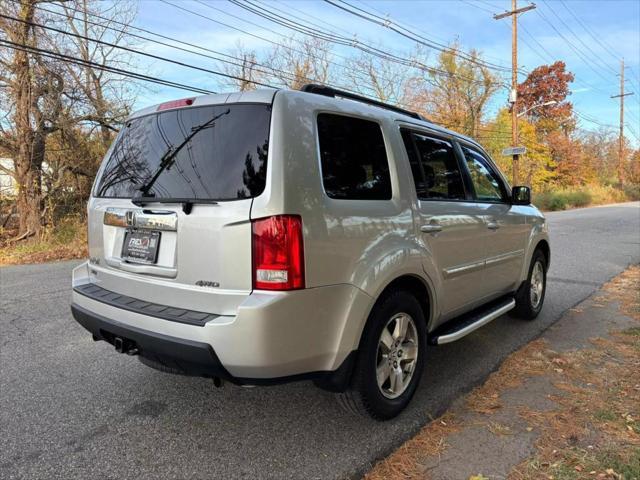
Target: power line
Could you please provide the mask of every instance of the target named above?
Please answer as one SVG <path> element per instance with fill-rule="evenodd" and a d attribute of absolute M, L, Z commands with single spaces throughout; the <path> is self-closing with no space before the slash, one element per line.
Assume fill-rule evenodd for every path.
<path fill-rule="evenodd" d="M 426 65 L 413 59 L 408 59 L 370 45 L 355 39 L 350 39 L 336 35 L 330 32 L 316 30 L 310 27 L 299 24 L 288 19 L 261 8 L 256 8 L 255 5 L 248 1 L 241 3 L 236 0 L 228 0 L 232 3 L 243 9 L 272 22 L 306 35 L 325 41 L 338 44 L 349 47 L 355 48 L 369 54 L 383 59 L 432 74 L 458 78 L 466 80 L 472 83 L 483 84 L 483 82 L 464 76 Z M 199 0 L 194 0 L 204 6 L 217 10 L 216 8 Z M 491 82 L 496 85 L 503 85 L 502 83 Z M 176 6 L 165 0 L 160 1 Z M 176 7 L 185 10 L 183 7 Z"/>
<path fill-rule="evenodd" d="M 242 67 L 242 64 L 196 51 L 174 45 L 130 32 L 123 32 L 128 36 L 189 53 L 231 65 Z M 167 39 L 171 41 L 190 46 L 241 62 L 246 60 L 225 53 L 196 45 L 150 31 L 133 26 L 130 26 L 133 29 L 146 32 L 152 35 Z M 275 73 L 279 73 L 290 80 L 294 78 L 291 73 L 286 71 L 252 61 L 246 62 L 251 65 L 261 67 L 270 70 L 272 73 L 259 69 L 254 70 L 257 72 L 273 76 Z M 123 33 L 120 29 L 86 19 L 82 19 L 81 21 L 98 27 Z M 37 9 L 58 15 L 66 16 L 65 12 L 59 12 L 36 6 Z M 94 14 L 89 15 L 98 18 L 105 18 Z M 121 22 L 113 21 L 117 24 L 119 23 L 125 26 L 129 26 Z M 70 9 L 77 12 L 80 10 L 72 9 Z M 311 83 L 312 79 L 306 78 Z"/>
<path fill-rule="evenodd" d="M 123 30 L 84 18 L 80 21 L 102 28 L 122 33 L 128 36 L 189 53 L 237 66 L 242 66 L 242 65 L 231 61 L 205 54 L 157 40 L 144 36 L 129 32 L 123 32 Z M 94 13 L 89 13 L 90 16 L 96 18 L 139 31 L 184 45 L 185 45 L 238 61 L 244 61 L 244 59 L 222 52 L 214 50 L 164 35 L 142 28 L 112 19 L 106 18 Z M 42 11 L 66 17 L 70 20 L 74 20 L 74 17 L 70 17 L 64 12 L 56 11 L 47 9 L 37 5 L 35 8 Z M 249 64 L 269 69 L 274 72 L 289 73 L 259 63 L 251 60 Z M 65 8 L 77 13 L 82 12 L 82 10 L 66 7 Z M 262 73 L 267 72 L 256 70 Z"/>
<path fill-rule="evenodd" d="M 545 4 L 553 14 L 565 27 L 570 34 L 585 48 L 587 52 L 591 52 L 593 49 L 584 43 L 584 42 L 571 28 L 564 20 L 553 8 L 550 3 L 545 0 L 542 0 Z M 600 61 L 600 65 L 607 69 L 614 74 L 617 73 L 613 68 L 609 66 L 598 56 L 594 56 L 594 65 L 596 60 Z"/>
<path fill-rule="evenodd" d="M 305 52 L 287 45 L 253 33 L 243 29 L 220 21 L 203 14 L 179 5 L 170 2 L 166 0 L 158 0 L 175 8 L 199 17 L 230 29 L 271 44 L 284 49 L 288 51 L 310 56 L 315 59 L 320 59 L 322 58 L 310 52 Z M 224 11 L 206 3 L 197 2 L 206 7 L 249 24 L 268 31 L 277 35 L 282 36 L 279 32 Z M 336 66 L 342 70 L 354 74 L 353 70 L 346 65 L 340 64 L 327 59 L 327 64 Z M 355 76 L 365 82 L 368 80 L 361 75 Z M 334 53 L 335 57 L 341 58 L 348 60 L 347 58 Z M 292 37 L 292 41 L 301 44 L 302 42 Z M 326 50 L 321 48 L 319 50 L 326 53 L 330 53 Z M 373 91 L 369 86 L 365 86 L 369 91 Z"/>
<path fill-rule="evenodd" d="M 531 51 L 545 62 L 555 62 L 557 57 L 546 48 L 526 27 L 524 23 L 520 23 L 519 27 L 527 36 L 531 40 L 539 47 L 539 49 L 534 47 L 524 38 L 520 38 L 523 42 Z M 578 77 L 574 81 L 591 89 L 599 91 L 607 96 L 609 94 L 598 87 L 593 85 L 590 83 L 585 81 Z M 494 13 L 490 10 L 480 6 L 470 0 L 458 0 L 469 5 L 489 13 Z M 520 72 L 528 75 L 531 72 L 519 67 Z M 540 50 L 546 54 L 547 58 L 543 56 Z M 482 2 L 487 5 L 493 5 L 486 2 Z M 510 30 L 511 29 L 502 23 L 506 28 Z M 497 9 L 501 7 L 493 6 Z"/>
<path fill-rule="evenodd" d="M 82 66 L 89 66 L 98 70 L 114 73 L 128 77 L 149 82 L 202 94 L 214 94 L 216 92 L 184 84 L 142 74 L 114 67 L 111 67 L 86 60 L 52 51 L 14 42 L 0 38 L 0 42 L 11 49 L 24 51 L 28 53 L 36 53 L 48 58 L 65 61 L 74 64 Z"/>
<path fill-rule="evenodd" d="M 597 45 L 607 53 L 609 53 L 616 61 L 621 57 L 611 50 L 607 48 L 602 38 L 598 38 L 593 32 L 574 12 L 568 5 L 564 0 L 560 0 L 560 2 L 563 6 L 582 28 L 594 41 L 596 45 Z M 610 68 L 615 71 L 612 66 Z"/>
<path fill-rule="evenodd" d="M 477 60 L 471 55 L 463 52 L 461 53 L 448 46 L 435 41 L 408 29 L 389 17 L 388 15 L 384 18 L 374 14 L 367 10 L 353 5 L 344 0 L 338 0 L 343 4 L 348 6 L 346 7 L 339 4 L 332 0 L 325 0 L 325 2 L 333 6 L 367 21 L 389 29 L 402 36 L 427 47 L 444 53 L 448 53 L 480 66 L 494 70 L 503 72 L 510 71 L 509 68 L 494 63 Z"/>
<path fill-rule="evenodd" d="M 610 80 L 603 75 L 597 70 L 592 65 L 592 64 L 586 55 L 583 53 L 568 39 L 563 35 L 561 31 L 557 29 L 555 25 L 538 9 L 536 11 L 538 14 L 567 44 L 585 64 L 587 66 L 597 75 L 603 79 L 608 82 Z"/>
<path fill-rule="evenodd" d="M 132 48 L 104 41 L 60 29 L 21 19 L 3 14 L 0 14 L 0 17 L 16 21 L 33 26 L 71 36 L 125 51 L 135 54 L 140 55 L 192 69 L 231 79 L 242 81 L 270 88 L 277 88 L 265 83 L 243 78 L 209 69 L 188 64 L 177 60 L 171 59 L 157 55 L 138 51 Z"/>
<path fill-rule="evenodd" d="M 573 17 L 591 36 L 595 40 L 596 44 L 600 46 L 610 54 L 616 61 L 621 57 L 601 36 L 599 37 L 594 33 L 592 29 L 585 24 L 569 7 L 564 0 L 560 0 L 563 5 L 569 12 Z"/>
<path fill-rule="evenodd" d="M 472 78 L 438 69 L 424 64 L 411 59 L 405 59 L 394 54 L 371 46 L 357 40 L 343 39 L 343 45 L 353 47 L 377 57 L 415 69 L 436 75 L 458 78 L 477 84 L 483 84 L 483 82 L 475 80 Z M 281 47 L 291 51 L 296 51 L 312 57 L 313 58 L 319 58 L 312 54 L 300 51 L 278 42 L 259 36 L 237 27 L 232 26 L 198 12 L 189 9 L 166 0 L 159 0 L 163 3 L 205 19 L 217 24 L 236 30 L 250 36 Z M 198 3 L 205 7 L 238 19 L 242 21 L 279 35 L 281 33 L 224 11 L 208 3 L 198 0 L 194 0 Z M 327 61 L 328 64 L 336 65 L 341 69 L 353 74 L 353 70 L 346 65 L 338 64 L 331 61 Z M 334 56 L 348 60 L 352 60 L 334 53 Z M 502 83 L 494 82 L 493 85 L 503 85 Z M 270 20 L 259 13 L 256 14 Z M 314 36 L 306 32 L 307 36 Z M 319 49 L 325 52 L 328 50 Z M 362 80 L 363 76 L 358 76 Z"/>
<path fill-rule="evenodd" d="M 32 22 L 31 24 L 38 27 L 55 31 L 60 33 L 95 42 L 100 43 L 106 44 L 115 48 L 119 48 L 144 55 L 150 55 L 135 51 L 129 48 L 117 45 L 107 42 L 97 40 L 90 37 L 85 36 L 52 27 L 47 27 L 43 25 L 38 23 Z M 219 61 L 228 62 L 225 60 L 216 58 L 186 49 L 150 39 L 147 37 L 140 36 L 133 34 L 127 33 L 128 35 L 132 35 L 135 37 L 141 38 L 157 43 L 192 53 L 207 56 L 205 57 L 213 58 Z M 242 77 L 229 76 L 225 74 L 222 75 L 226 76 L 251 83 L 258 83 Z M 192 68 L 202 69 L 202 68 L 187 64 L 183 62 L 180 62 L 180 65 Z M 88 23 L 100 26 L 104 28 L 110 28 L 106 26 L 89 20 L 88 19 Z M 4 16 L 13 20 L 21 21 L 24 23 L 28 22 L 21 20 L 14 17 Z M 63 13 L 51 11 L 46 9 L 41 9 L 48 12 L 57 14 L 64 15 Z M 164 60 L 173 62 L 173 60 L 162 57 L 157 57 Z M 291 75 L 290 73 L 282 70 L 278 70 L 281 72 L 286 74 Z M 147 30 L 147 32 L 153 34 L 154 32 Z M 342 90 L 350 91 L 344 88 L 343 87 Z M 203 70 L 214 73 L 206 69 Z M 172 40 L 171 37 L 166 37 Z M 94 16 L 93 14 L 90 15 Z M 120 30 L 117 31 L 121 32 Z"/>

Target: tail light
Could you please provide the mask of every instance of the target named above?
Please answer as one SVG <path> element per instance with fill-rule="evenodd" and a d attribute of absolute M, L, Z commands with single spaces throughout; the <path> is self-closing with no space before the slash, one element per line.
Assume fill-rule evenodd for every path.
<path fill-rule="evenodd" d="M 253 288 L 255 289 L 274 290 L 288 290 L 301 289 L 305 287 L 303 238 L 301 217 L 296 215 L 278 215 L 252 221 Z"/>

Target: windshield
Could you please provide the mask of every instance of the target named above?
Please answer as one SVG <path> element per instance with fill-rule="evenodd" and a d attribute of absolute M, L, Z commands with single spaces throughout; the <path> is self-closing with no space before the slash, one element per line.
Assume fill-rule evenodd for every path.
<path fill-rule="evenodd" d="M 131 198 L 135 197 L 174 198 L 201 200 L 230 200 L 257 196 L 264 191 L 266 172 L 271 105 L 253 104 L 231 104 L 178 109 L 133 119 L 124 128 L 105 163 L 102 174 L 97 184 L 95 194 L 99 197 Z"/>

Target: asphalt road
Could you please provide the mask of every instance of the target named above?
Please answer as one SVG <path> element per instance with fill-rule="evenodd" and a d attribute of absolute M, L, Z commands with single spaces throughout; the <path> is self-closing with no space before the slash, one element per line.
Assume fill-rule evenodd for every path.
<path fill-rule="evenodd" d="M 229 385 L 216 390 L 211 381 L 163 374 L 143 366 L 134 358 L 116 354 L 105 342 L 94 343 L 87 332 L 74 322 L 69 314 L 70 270 L 77 262 L 1 268 L 0 276 L 0 478 L 142 478 L 166 479 L 171 478 L 349 478 L 362 473 L 377 459 L 389 453 L 418 428 L 491 373 L 506 355 L 540 334 L 566 310 L 583 299 L 631 263 L 640 263 L 640 203 L 549 213 L 552 245 L 552 263 L 545 307 L 538 321 L 527 323 L 504 316 L 457 343 L 430 349 L 427 372 L 409 409 L 393 422 L 378 423 L 341 412 L 330 394 L 320 391 L 307 382 L 275 387 L 246 389 Z"/>

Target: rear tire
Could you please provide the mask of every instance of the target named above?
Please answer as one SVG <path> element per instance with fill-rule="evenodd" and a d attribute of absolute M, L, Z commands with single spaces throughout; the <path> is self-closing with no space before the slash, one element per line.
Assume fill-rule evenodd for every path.
<path fill-rule="evenodd" d="M 345 410 L 380 420 L 387 420 L 396 416 L 408 405 L 416 390 L 423 372 L 426 352 L 426 325 L 425 316 L 419 302 L 411 293 L 404 291 L 394 291 L 382 298 L 375 306 L 370 315 L 362 337 L 350 386 L 345 392 L 337 395 L 338 402 Z"/>
<path fill-rule="evenodd" d="M 547 269 L 546 258 L 543 252 L 538 249 L 533 254 L 530 265 L 527 279 L 523 283 L 516 294 L 516 306 L 513 312 L 513 316 L 526 320 L 532 320 L 536 318 L 541 311 L 544 301 L 546 290 L 546 277 Z"/>

